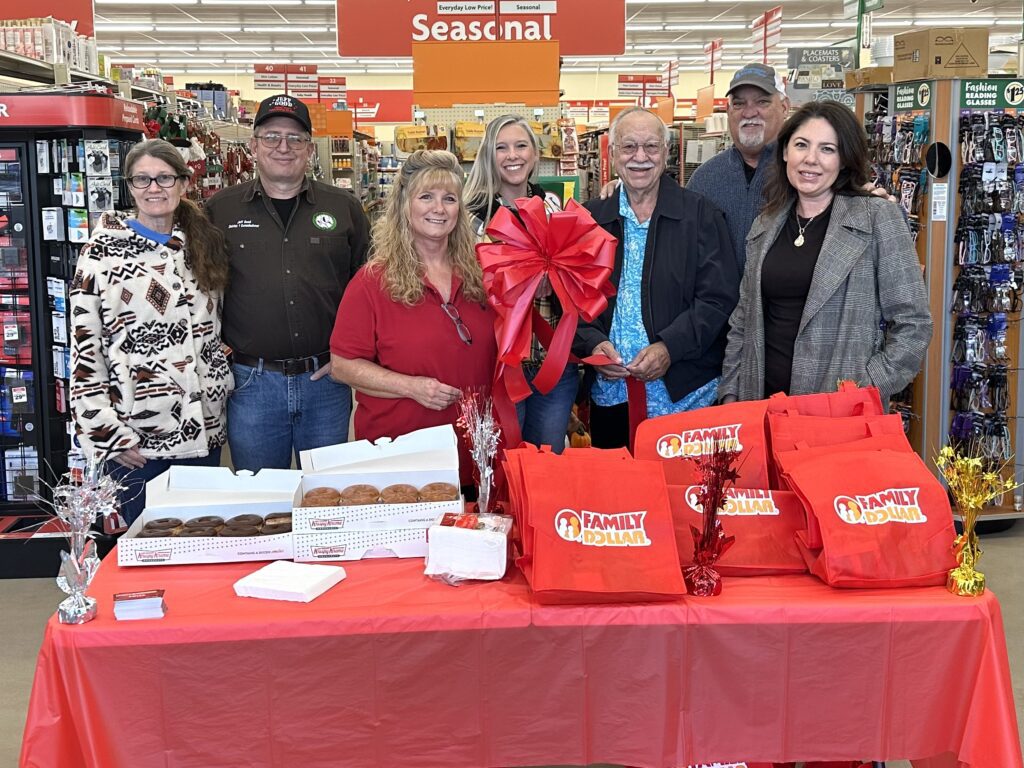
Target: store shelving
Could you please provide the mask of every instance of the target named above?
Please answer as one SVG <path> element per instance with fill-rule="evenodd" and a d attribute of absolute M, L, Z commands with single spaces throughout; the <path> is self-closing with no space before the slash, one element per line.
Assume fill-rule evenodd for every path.
<path fill-rule="evenodd" d="M 65 63 L 51 63 L 0 50 L 0 77 L 8 77 L 41 84 L 59 85 L 63 84 L 92 82 L 109 87 L 113 86 L 113 82 L 97 74 L 84 72 L 72 69 Z"/>

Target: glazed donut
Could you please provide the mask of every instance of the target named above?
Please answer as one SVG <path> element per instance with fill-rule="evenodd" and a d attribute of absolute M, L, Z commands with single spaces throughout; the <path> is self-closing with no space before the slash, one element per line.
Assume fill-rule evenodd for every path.
<path fill-rule="evenodd" d="M 303 497 L 302 506 L 307 507 L 320 507 L 335 506 L 339 504 L 340 496 L 339 492 L 335 489 L 324 487 L 318 487 L 310 490 L 305 493 Z"/>
<path fill-rule="evenodd" d="M 151 531 L 156 530 L 168 530 L 179 527 L 182 523 L 181 519 L 168 517 L 169 518 L 160 518 L 149 521 L 144 525 L 143 530 L 147 530 Z"/>
<path fill-rule="evenodd" d="M 345 505 L 364 505 L 375 504 L 379 501 L 380 492 L 377 488 L 371 485 L 363 484 L 358 484 L 349 487 L 342 490 L 340 504 Z"/>
<path fill-rule="evenodd" d="M 263 523 L 263 519 L 260 515 L 254 514 L 242 514 L 230 518 L 225 521 L 226 525 L 235 527 L 240 526 L 256 526 Z"/>
<path fill-rule="evenodd" d="M 277 512 L 266 515 L 265 524 L 270 525 L 280 524 L 284 521 L 291 525 L 292 520 L 292 512 Z"/>
<path fill-rule="evenodd" d="M 436 482 L 425 485 L 419 490 L 420 500 L 426 502 L 431 502 L 457 500 L 459 495 L 459 490 L 456 486 L 449 483 L 439 482 Z"/>
<path fill-rule="evenodd" d="M 387 504 L 408 503 L 416 503 L 419 499 L 419 492 L 414 486 L 407 484 L 395 484 L 386 487 L 381 491 L 380 495 L 382 502 Z"/>
<path fill-rule="evenodd" d="M 209 515 L 207 516 L 202 516 L 190 519 L 184 523 L 185 527 L 189 529 L 215 527 L 225 524 L 222 517 Z"/>

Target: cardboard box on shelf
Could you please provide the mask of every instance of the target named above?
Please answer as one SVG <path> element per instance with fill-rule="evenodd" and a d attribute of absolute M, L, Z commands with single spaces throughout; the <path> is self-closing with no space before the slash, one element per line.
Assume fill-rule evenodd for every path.
<path fill-rule="evenodd" d="M 925 79 L 964 78 L 986 77 L 988 73 L 989 55 L 989 32 L 986 28 L 966 27 L 936 27 L 898 34 L 894 36 L 894 55 L 893 82 L 900 82 Z"/>
<path fill-rule="evenodd" d="M 459 488 L 458 449 L 454 429 L 448 425 L 416 431 L 393 439 L 383 438 L 375 443 L 360 441 L 301 452 L 300 458 L 304 476 L 294 495 L 293 526 L 296 561 L 353 560 L 368 556 L 420 557 L 426 555 L 426 529 L 444 512 L 461 512 L 464 503 L 461 497 L 448 501 L 421 501 L 409 503 L 318 507 L 301 507 L 304 494 L 311 489 L 325 487 L 341 491 L 356 484 L 368 484 L 380 489 L 397 484 L 406 484 L 421 488 L 429 483 L 440 482 Z"/>
<path fill-rule="evenodd" d="M 177 466 L 146 483 L 146 508 L 118 542 L 118 565 L 125 566 L 260 561 L 291 559 L 294 553 L 291 533 L 246 537 L 182 537 L 136 538 L 146 523 L 152 519 L 174 517 L 185 521 L 198 516 L 215 515 L 228 519 L 240 514 L 258 514 L 265 517 L 274 512 L 289 512 L 302 473 L 296 470 L 265 469 L 254 475 L 247 472 L 233 473 L 227 467 L 185 467 Z"/>
<path fill-rule="evenodd" d="M 891 84 L 893 77 L 893 67 L 889 67 L 876 66 L 862 68 L 847 72 L 845 75 L 845 86 L 848 91 L 857 88 L 870 85 L 886 85 Z"/>

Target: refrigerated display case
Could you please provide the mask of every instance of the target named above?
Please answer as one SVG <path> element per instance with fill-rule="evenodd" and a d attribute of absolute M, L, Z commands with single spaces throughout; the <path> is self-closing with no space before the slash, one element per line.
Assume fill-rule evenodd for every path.
<path fill-rule="evenodd" d="M 63 539 L 59 524 L 48 510 L 49 486 L 67 470 L 72 434 L 68 400 L 70 351 L 67 296 L 79 250 L 102 211 L 127 207 L 130 197 L 120 172 L 127 150 L 141 138 L 143 105 L 106 95 L 45 93 L 0 94 L 0 223 L 0 327 L 3 333 L 0 365 L 0 577 L 49 576 L 56 572 Z"/>

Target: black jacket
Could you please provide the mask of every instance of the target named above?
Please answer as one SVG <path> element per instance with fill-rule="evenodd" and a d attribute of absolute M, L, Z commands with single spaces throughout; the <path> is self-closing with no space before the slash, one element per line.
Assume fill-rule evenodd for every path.
<path fill-rule="evenodd" d="M 703 197 L 682 187 L 667 175 L 662 177 L 656 204 L 648 231 L 641 289 L 643 320 L 650 342 L 665 342 L 672 362 L 663 380 L 674 402 L 721 374 L 729 317 L 738 300 L 739 273 L 724 215 Z M 604 200 L 594 199 L 585 204 L 600 226 L 619 239 L 611 281 L 617 288 L 622 268 L 624 244 L 624 224 L 619 213 L 619 195 L 615 194 Z M 590 355 L 598 344 L 608 340 L 615 304 L 612 296 L 605 311 L 590 324 L 580 323 L 572 350 L 580 357 Z"/>

